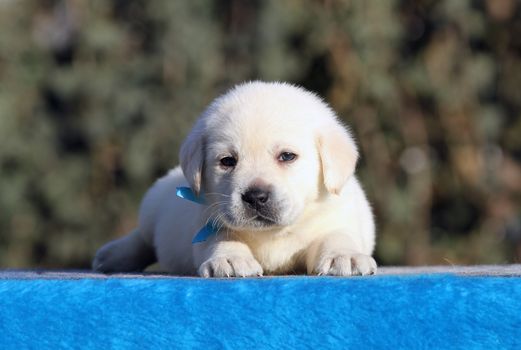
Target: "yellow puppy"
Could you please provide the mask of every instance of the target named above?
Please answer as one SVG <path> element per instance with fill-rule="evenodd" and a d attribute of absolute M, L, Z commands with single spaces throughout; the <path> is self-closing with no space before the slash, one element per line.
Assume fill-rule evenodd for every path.
<path fill-rule="evenodd" d="M 142 202 L 138 227 L 128 235 L 105 245 L 97 253 L 92 267 L 101 272 L 139 271 L 157 260 L 163 268 L 172 273 L 188 275 L 198 274 L 205 277 L 248 276 L 302 272 L 342 276 L 374 274 L 377 265 L 371 256 L 375 238 L 373 218 L 369 204 L 354 174 L 358 153 L 352 136 L 338 121 L 332 110 L 317 96 L 301 88 L 281 83 L 252 82 L 240 85 L 215 100 L 200 117 L 182 147 L 180 154 L 181 166 L 172 170 L 151 187 Z M 176 196 L 176 188 L 189 185 L 200 204 Z M 190 191 L 184 190 L 184 197 L 191 196 Z"/>

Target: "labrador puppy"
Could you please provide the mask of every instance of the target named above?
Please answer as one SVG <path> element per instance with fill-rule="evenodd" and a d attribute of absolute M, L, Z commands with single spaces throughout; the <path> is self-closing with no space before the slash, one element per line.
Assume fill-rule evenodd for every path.
<path fill-rule="evenodd" d="M 345 276 L 375 274 L 376 262 L 371 256 L 375 240 L 375 226 L 370 206 L 362 189 L 354 174 L 358 153 L 352 135 L 337 119 L 333 111 L 317 96 L 299 87 L 283 83 L 250 82 L 237 86 L 212 102 L 199 118 L 180 150 L 180 166 L 172 170 L 151 187 L 142 201 L 138 227 L 128 235 L 107 244 L 98 251 L 93 262 L 93 269 L 103 272 L 140 271 L 158 260 L 162 268 L 174 274 L 210 277 L 239 277 L 299 273 Z"/>

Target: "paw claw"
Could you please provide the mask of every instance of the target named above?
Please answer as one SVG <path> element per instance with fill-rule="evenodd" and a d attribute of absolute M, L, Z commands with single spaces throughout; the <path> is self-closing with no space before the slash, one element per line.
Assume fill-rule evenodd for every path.
<path fill-rule="evenodd" d="M 262 268 L 258 262 L 252 257 L 234 256 L 225 258 L 221 257 L 210 258 L 201 265 L 198 271 L 201 277 L 239 277 L 262 276 Z"/>
<path fill-rule="evenodd" d="M 330 254 L 332 255 L 327 255 L 320 258 L 314 269 L 315 273 L 320 276 L 325 275 L 342 276 L 365 275 L 371 275 L 376 273 L 377 266 L 375 261 L 371 256 L 362 254 Z"/>

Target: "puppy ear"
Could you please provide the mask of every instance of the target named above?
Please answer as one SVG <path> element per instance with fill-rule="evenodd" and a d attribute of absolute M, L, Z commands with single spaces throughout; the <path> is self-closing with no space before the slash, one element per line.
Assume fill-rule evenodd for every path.
<path fill-rule="evenodd" d="M 201 128 L 196 126 L 190 133 L 182 145 L 180 151 L 179 155 L 181 167 L 184 175 L 196 196 L 200 194 L 202 184 L 202 180 L 204 157 L 204 138 L 203 134 L 200 130 Z"/>
<path fill-rule="evenodd" d="M 347 181 L 354 173 L 358 157 L 358 152 L 354 140 L 346 128 L 344 128 L 338 121 L 333 121 L 321 129 L 318 138 L 318 149 L 321 160 L 324 184 L 329 193 L 335 194 L 339 194 L 341 190 Z"/>

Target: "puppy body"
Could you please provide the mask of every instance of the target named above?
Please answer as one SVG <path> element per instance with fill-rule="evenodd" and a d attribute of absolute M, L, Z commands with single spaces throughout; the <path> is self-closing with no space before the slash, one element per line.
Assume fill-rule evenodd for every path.
<path fill-rule="evenodd" d="M 178 274 L 198 274 L 202 276 L 244 276 L 301 272 L 337 275 L 368 274 L 375 273 L 376 265 L 371 256 L 374 246 L 374 223 L 370 207 L 362 189 L 353 174 L 358 154 L 352 137 L 337 120 L 333 112 L 316 96 L 302 89 L 286 84 L 254 82 L 239 86 L 214 101 L 201 116 L 183 145 L 180 154 L 181 166 L 172 170 L 148 191 L 142 203 L 138 228 L 128 235 L 99 249 L 93 264 L 94 269 L 107 272 L 140 270 L 147 266 L 154 255 L 165 270 Z M 189 186 L 198 194 L 204 195 L 208 205 L 197 204 L 174 196 L 177 186 Z M 192 244 L 192 238 L 210 220 L 221 229 L 204 242 Z"/>

